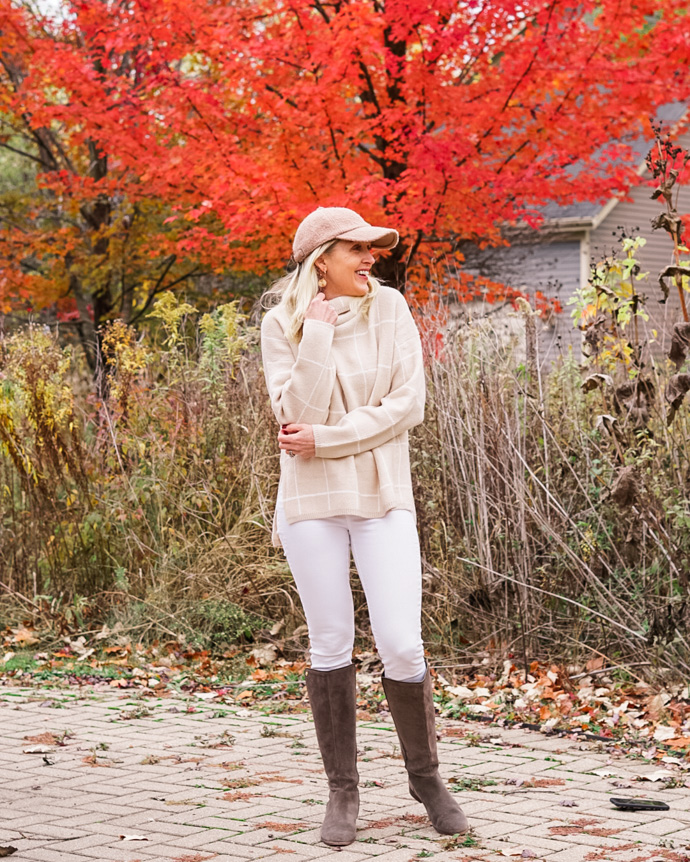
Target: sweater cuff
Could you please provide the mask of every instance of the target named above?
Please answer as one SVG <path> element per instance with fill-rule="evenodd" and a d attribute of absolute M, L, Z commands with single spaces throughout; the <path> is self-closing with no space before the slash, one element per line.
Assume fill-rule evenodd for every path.
<path fill-rule="evenodd" d="M 334 324 L 325 321 L 312 318 L 308 318 L 303 321 L 303 336 L 312 329 L 315 332 L 321 329 L 332 334 L 334 332 L 335 328 Z"/>
<path fill-rule="evenodd" d="M 304 321 L 302 338 L 298 350 L 298 355 L 316 361 L 323 363 L 330 352 L 336 326 L 325 321 L 308 319 Z"/>
<path fill-rule="evenodd" d="M 314 439 L 315 451 L 315 457 L 321 457 L 321 452 L 324 445 L 324 432 L 328 426 L 321 424 L 312 424 L 312 431 Z"/>
<path fill-rule="evenodd" d="M 347 442 L 347 440 L 342 438 L 352 435 L 345 435 L 342 428 L 335 426 L 331 426 L 320 424 L 312 425 L 315 448 L 315 457 L 336 458 L 354 454 L 358 454 L 359 450 L 356 441 Z"/>

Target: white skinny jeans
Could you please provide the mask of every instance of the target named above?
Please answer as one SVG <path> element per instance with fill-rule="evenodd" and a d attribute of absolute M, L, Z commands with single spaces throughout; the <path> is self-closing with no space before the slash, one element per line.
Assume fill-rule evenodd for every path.
<path fill-rule="evenodd" d="M 340 516 L 288 523 L 280 499 L 276 508 L 277 528 L 306 616 L 310 639 L 312 667 L 317 670 L 332 670 L 351 663 L 355 632 L 353 599 L 350 587 L 350 549 L 365 593 L 372 629 L 386 678 L 402 681 L 423 679 L 426 668 L 421 632 L 421 565 L 419 541 L 413 514 L 406 510 L 391 510 L 381 518 L 367 519 L 355 516 Z"/>

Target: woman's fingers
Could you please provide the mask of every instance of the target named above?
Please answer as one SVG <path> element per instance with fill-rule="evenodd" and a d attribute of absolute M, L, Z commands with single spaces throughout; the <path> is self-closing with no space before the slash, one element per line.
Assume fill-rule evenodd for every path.
<path fill-rule="evenodd" d="M 305 447 L 307 441 L 299 434 L 294 434 L 287 438 L 279 438 L 279 447 L 284 450 L 289 450 L 299 452 Z"/>
<path fill-rule="evenodd" d="M 324 321 L 333 324 L 337 321 L 337 314 L 329 304 L 322 294 L 318 294 L 311 302 L 305 314 L 305 319 L 314 319 Z"/>
<path fill-rule="evenodd" d="M 314 456 L 315 450 L 313 430 L 311 425 L 296 424 L 283 426 L 278 435 L 279 448 L 289 453 L 294 452 L 295 454 L 306 458 Z"/>

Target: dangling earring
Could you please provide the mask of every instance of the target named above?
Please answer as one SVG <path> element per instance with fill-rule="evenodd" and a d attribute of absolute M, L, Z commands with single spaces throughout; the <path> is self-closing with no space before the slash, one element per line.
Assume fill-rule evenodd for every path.
<path fill-rule="evenodd" d="M 319 277 L 317 283 L 319 290 L 323 291 L 327 285 L 327 281 L 325 277 L 325 272 L 323 273 L 317 270 Z"/>

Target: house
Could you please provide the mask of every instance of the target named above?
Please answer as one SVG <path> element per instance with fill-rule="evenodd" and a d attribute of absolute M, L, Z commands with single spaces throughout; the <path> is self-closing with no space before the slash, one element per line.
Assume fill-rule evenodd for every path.
<path fill-rule="evenodd" d="M 651 319 L 643 326 L 654 354 L 660 356 L 668 352 L 674 322 L 682 320 L 677 289 L 673 285 L 668 300 L 664 305 L 659 302 L 663 297 L 658 281 L 659 272 L 673 262 L 673 246 L 669 235 L 663 230 L 652 231 L 651 221 L 663 211 L 663 200 L 651 200 L 653 188 L 646 181 L 650 178 L 644 160 L 651 146 L 649 141 L 637 140 L 633 145 L 640 158 L 639 172 L 641 183 L 629 191 L 628 200 L 613 198 L 604 204 L 581 202 L 567 206 L 549 205 L 543 209 L 544 221 L 538 230 L 524 228 L 516 233 L 509 247 L 480 250 L 475 247 L 466 254 L 469 271 L 486 276 L 532 294 L 537 290 L 560 301 L 563 312 L 542 323 L 539 341 L 540 361 L 546 365 L 571 348 L 577 358 L 581 357 L 582 334 L 574 325 L 567 301 L 577 289 L 587 284 L 591 264 L 615 253 L 623 256 L 617 238 L 623 234 L 644 236 L 647 242 L 637 255 L 643 272 L 649 273 L 647 278 L 637 283 L 639 292 L 646 297 L 645 308 Z M 663 127 L 673 131 L 685 114 L 687 106 L 673 102 L 660 110 L 658 117 Z M 690 163 L 676 188 L 678 213 L 690 213 Z M 677 138 L 677 142 L 686 149 L 690 149 L 690 133 Z"/>

